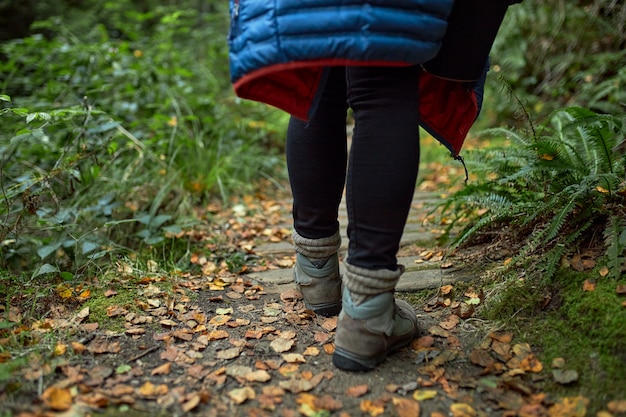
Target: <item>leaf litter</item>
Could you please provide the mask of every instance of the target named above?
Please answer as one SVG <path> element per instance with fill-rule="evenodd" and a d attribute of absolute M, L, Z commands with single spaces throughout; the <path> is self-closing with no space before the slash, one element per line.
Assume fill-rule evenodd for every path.
<path fill-rule="evenodd" d="M 172 414 L 198 412 L 203 415 L 304 416 L 373 416 L 384 415 L 411 416 L 585 416 L 589 400 L 581 396 L 551 398 L 540 391 L 546 379 L 562 385 L 576 384 L 579 377 L 562 359 L 544 367 L 530 345 L 513 340 L 512 332 L 489 331 L 477 342 L 475 337 L 466 337 L 466 322 L 473 317 L 475 307 L 484 302 L 484 293 L 471 290 L 458 291 L 453 285 L 442 286 L 436 297 L 418 309 L 421 336 L 408 347 L 389 357 L 381 366 L 368 374 L 350 373 L 335 369 L 331 362 L 337 318 L 316 317 L 304 304 L 301 295 L 293 286 L 279 292 L 247 278 L 246 273 L 293 267 L 293 257 L 282 255 L 233 270 L 224 262 L 206 255 L 215 249 L 207 242 L 207 253 L 195 253 L 190 257 L 192 269 L 168 276 L 158 274 L 158 265 L 151 265 L 150 276 L 141 277 L 134 306 L 113 304 L 106 309 L 107 318 L 124 320 L 123 331 L 107 331 L 91 321 L 89 308 L 78 308 L 74 314 L 56 314 L 35 326 L 40 333 L 60 332 L 67 338 L 56 343 L 52 360 L 34 356 L 18 377 L 31 382 L 32 391 L 12 397 L 4 391 L 0 398 L 17 416 L 88 415 L 110 408 Z M 283 226 L 289 205 L 269 200 L 247 199 L 245 213 L 259 213 L 239 220 L 225 212 L 224 217 L 228 251 L 253 254 L 258 241 L 277 243 L 289 241 L 289 232 Z M 91 296 L 87 289 L 62 288 L 60 298 L 81 302 Z M 626 398 L 608 401 L 606 416 L 626 412 Z M 441 259 L 442 253 L 423 250 L 420 263 Z M 212 231 L 189 231 L 196 241 L 205 241 Z M 21 311 L 13 306 L 7 316 L 14 323 L 20 323 Z M 588 259 L 574 259 L 575 268 L 591 268 Z M 102 294 L 114 302 L 119 292 L 109 287 Z M 135 273 L 134 268 L 120 264 L 118 269 L 127 277 Z M 593 291 L 592 281 L 583 290 Z M 171 288 L 163 289 L 162 283 L 167 281 Z"/>

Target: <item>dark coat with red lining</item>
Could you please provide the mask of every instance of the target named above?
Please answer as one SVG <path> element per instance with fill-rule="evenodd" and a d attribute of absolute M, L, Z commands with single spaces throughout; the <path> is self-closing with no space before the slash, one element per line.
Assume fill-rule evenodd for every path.
<path fill-rule="evenodd" d="M 304 120 L 308 120 L 314 112 L 318 96 L 322 89 L 327 68 L 336 65 L 376 65 L 401 66 L 416 65 L 416 71 L 422 71 L 419 89 L 421 125 L 448 148 L 456 158 L 470 128 L 478 115 L 482 98 L 482 82 L 472 83 L 453 81 L 436 77 L 422 69 L 419 65 L 435 57 L 439 51 L 454 0 L 278 0 L 270 2 L 259 0 L 231 0 L 231 25 L 229 38 L 231 77 L 236 94 L 240 97 L 270 104 Z"/>

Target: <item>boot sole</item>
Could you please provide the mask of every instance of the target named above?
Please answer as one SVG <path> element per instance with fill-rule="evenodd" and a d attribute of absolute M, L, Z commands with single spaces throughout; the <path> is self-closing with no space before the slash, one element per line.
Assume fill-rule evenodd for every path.
<path fill-rule="evenodd" d="M 308 309 L 313 311 L 317 315 L 321 315 L 327 317 L 337 316 L 340 313 L 342 306 L 341 302 L 337 302 L 327 303 L 321 304 L 311 305 L 305 301 L 305 305 Z"/>

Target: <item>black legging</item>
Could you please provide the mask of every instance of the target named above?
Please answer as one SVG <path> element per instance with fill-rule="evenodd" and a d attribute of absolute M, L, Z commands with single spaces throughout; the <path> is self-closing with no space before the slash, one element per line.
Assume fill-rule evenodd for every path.
<path fill-rule="evenodd" d="M 331 236 L 338 230 L 338 210 L 345 182 L 348 214 L 348 262 L 353 265 L 370 269 L 397 269 L 396 256 L 415 188 L 419 162 L 419 133 L 418 92 L 419 72 L 416 67 L 370 67 L 332 67 L 315 115 L 308 123 L 292 117 L 287 132 L 287 161 L 294 202 L 293 206 L 294 228 L 301 236 L 313 239 Z M 348 106 L 352 107 L 355 123 L 346 178 L 347 141 L 346 136 L 346 118 Z"/>

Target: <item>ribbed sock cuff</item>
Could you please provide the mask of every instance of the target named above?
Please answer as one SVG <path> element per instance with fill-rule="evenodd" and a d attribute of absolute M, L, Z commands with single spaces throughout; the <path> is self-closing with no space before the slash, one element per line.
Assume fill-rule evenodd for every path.
<path fill-rule="evenodd" d="M 353 301 L 357 305 L 376 295 L 387 292 L 393 292 L 405 267 L 399 264 L 396 270 L 390 270 L 386 269 L 374 270 L 354 266 L 344 261 L 345 268 L 345 272 L 343 276 L 343 284 L 349 291 Z"/>
<path fill-rule="evenodd" d="M 294 231 L 292 235 L 296 251 L 296 252 L 301 254 L 308 258 L 319 259 L 327 258 L 337 253 L 341 245 L 341 237 L 339 231 L 329 237 L 317 239 L 304 238 Z"/>

